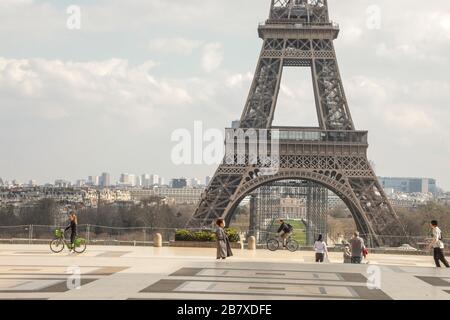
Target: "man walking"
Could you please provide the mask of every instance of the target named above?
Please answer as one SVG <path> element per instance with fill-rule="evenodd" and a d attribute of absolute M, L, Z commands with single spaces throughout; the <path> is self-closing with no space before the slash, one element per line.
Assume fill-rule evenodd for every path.
<path fill-rule="evenodd" d="M 442 233 L 439 227 L 438 226 L 438 222 L 434 219 L 431 223 L 432 232 L 433 236 L 432 240 L 430 244 L 430 248 L 433 248 L 434 252 L 434 259 L 437 267 L 440 268 L 441 266 L 440 262 L 441 262 L 448 268 L 450 268 L 449 262 L 446 259 L 444 253 L 444 244 L 442 240 Z"/>
<path fill-rule="evenodd" d="M 356 231 L 353 236 L 354 237 L 350 240 L 351 252 L 351 263 L 354 264 L 361 264 L 362 260 L 363 252 L 365 248 L 364 241 L 359 235 L 359 231 Z"/>

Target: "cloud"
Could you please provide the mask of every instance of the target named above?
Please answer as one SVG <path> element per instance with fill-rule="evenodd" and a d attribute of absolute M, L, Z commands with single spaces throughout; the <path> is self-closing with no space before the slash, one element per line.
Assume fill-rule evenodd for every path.
<path fill-rule="evenodd" d="M 33 3 L 33 0 L 2 0 L 0 3 L 0 7 L 7 7 L 18 6 L 29 5 Z"/>
<path fill-rule="evenodd" d="M 246 72 L 248 73 L 239 73 L 231 75 L 227 77 L 226 82 L 227 87 L 231 88 L 236 87 L 241 87 L 245 84 L 251 82 L 253 78 L 253 74 L 250 72 Z"/>
<path fill-rule="evenodd" d="M 221 43 L 208 43 L 210 44 L 206 44 L 203 48 L 202 59 L 202 66 L 205 72 L 211 72 L 217 69 L 221 66 L 222 63 L 224 58 L 223 55 L 223 47 Z"/>
<path fill-rule="evenodd" d="M 202 42 L 190 39 L 177 37 L 178 38 L 159 38 L 151 40 L 149 44 L 149 51 L 154 52 L 165 54 L 190 55 L 194 50 L 201 46 Z"/>
<path fill-rule="evenodd" d="M 157 65 L 152 61 L 147 61 L 139 65 L 131 66 L 126 59 L 111 59 L 102 61 L 84 62 L 66 62 L 58 60 L 32 59 L 12 59 L 0 58 L 0 100 L 15 99 L 16 112 L 31 112 L 36 119 L 43 118 L 48 120 L 74 116 L 78 113 L 88 111 L 94 114 L 99 114 L 129 117 L 133 113 L 139 117 L 145 114 L 156 121 L 158 108 L 177 108 L 189 105 L 193 99 L 186 89 L 169 80 L 159 79 L 153 76 L 150 71 Z M 7 105 L 2 102 L 0 110 Z"/>
<path fill-rule="evenodd" d="M 92 170 L 94 158 L 102 165 L 106 162 L 117 163 L 118 170 L 133 171 L 149 167 L 163 175 L 183 175 L 191 171 L 197 175 L 213 174 L 201 168 L 174 168 L 164 159 L 158 162 L 151 150 L 156 149 L 160 155 L 170 154 L 165 139 L 172 127 L 188 127 L 195 120 L 202 120 L 211 127 L 224 128 L 241 114 L 252 78 L 248 70 L 254 70 L 261 43 L 256 34 L 257 23 L 267 18 L 268 4 L 257 0 L 240 1 L 200 0 L 98 0 L 82 3 L 82 30 L 75 32 L 67 31 L 65 3 L 46 0 L 0 0 L 0 53 L 5 58 L 0 58 L 0 135 L 8 138 L 0 141 L 9 155 L 0 160 L 0 167 L 25 181 L 36 172 L 51 176 L 60 167 L 63 176 L 77 169 L 68 169 L 51 160 L 32 172 L 30 163 L 20 163 L 39 146 L 49 154 L 57 154 L 76 140 L 84 141 L 82 147 L 90 150 L 79 170 L 84 172 Z M 450 189 L 450 176 L 447 169 L 450 149 L 447 139 L 450 135 L 450 82 L 448 78 L 450 43 L 450 1 L 438 0 L 425 4 L 418 0 L 378 0 L 377 4 L 381 10 L 381 29 L 371 30 L 367 27 L 367 8 L 373 4 L 372 0 L 330 0 L 330 18 L 341 25 L 341 33 L 335 43 L 349 106 L 357 128 L 370 131 L 371 148 L 380 174 L 434 176 Z M 316 117 L 307 79 L 294 85 L 289 81 L 284 84 L 280 96 L 289 91 L 279 106 L 287 106 L 286 118 L 295 122 Z M 45 142 L 28 143 L 29 137 L 48 128 L 59 131 L 46 136 Z M 138 157 L 126 158 L 141 149 L 149 149 Z M 148 61 L 149 53 L 160 53 L 156 61 Z M 73 138 L 69 130 L 74 127 L 79 131 Z M 46 145 L 54 136 L 55 145 Z M 116 155 L 108 149 L 121 149 Z M 146 140 L 145 146 L 133 143 Z M 310 110 L 310 117 L 303 110 Z"/>

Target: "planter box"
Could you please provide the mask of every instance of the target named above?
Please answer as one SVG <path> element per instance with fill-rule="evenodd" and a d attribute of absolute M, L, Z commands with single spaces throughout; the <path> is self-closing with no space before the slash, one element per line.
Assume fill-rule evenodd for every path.
<path fill-rule="evenodd" d="M 170 246 L 173 247 L 182 247 L 201 248 L 216 248 L 216 242 L 208 242 L 188 241 L 170 241 Z M 230 243 L 232 249 L 241 249 L 241 244 L 239 243 Z"/>

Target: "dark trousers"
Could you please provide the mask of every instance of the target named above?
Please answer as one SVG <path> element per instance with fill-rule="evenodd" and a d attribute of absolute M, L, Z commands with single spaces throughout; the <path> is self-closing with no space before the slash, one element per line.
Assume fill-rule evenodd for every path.
<path fill-rule="evenodd" d="M 76 232 L 72 232 L 70 238 L 70 240 L 72 247 L 73 248 L 76 237 Z"/>
<path fill-rule="evenodd" d="M 324 253 L 316 253 L 316 262 L 319 263 L 323 263 L 324 261 Z"/>
<path fill-rule="evenodd" d="M 362 258 L 363 257 L 352 257 L 351 259 L 351 263 L 354 264 L 361 264 Z"/>
<path fill-rule="evenodd" d="M 440 248 L 434 248 L 434 259 L 437 267 L 440 268 L 441 266 L 440 262 L 441 262 L 448 268 L 450 268 L 449 262 L 446 259 L 444 254 L 444 250 Z"/>

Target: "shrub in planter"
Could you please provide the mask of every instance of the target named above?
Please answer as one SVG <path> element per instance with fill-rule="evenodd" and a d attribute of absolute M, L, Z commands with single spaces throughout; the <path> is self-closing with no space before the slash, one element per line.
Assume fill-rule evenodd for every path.
<path fill-rule="evenodd" d="M 207 242 L 211 242 L 215 241 L 215 234 L 210 231 L 202 231 L 198 232 L 195 232 L 193 235 L 194 240 L 192 241 Z"/>
<path fill-rule="evenodd" d="M 216 240 L 215 232 L 205 230 L 203 231 L 194 232 L 187 230 L 178 230 L 175 235 L 175 241 L 184 241 L 207 242 L 212 242 Z M 228 227 L 225 231 L 231 243 L 232 242 L 239 242 L 240 239 L 237 230 Z"/>
<path fill-rule="evenodd" d="M 177 230 L 175 236 L 175 240 L 178 241 L 195 241 L 192 232 L 187 230 Z"/>
<path fill-rule="evenodd" d="M 238 231 L 236 229 L 230 228 L 226 228 L 225 231 L 228 237 L 230 242 L 238 242 L 240 241 L 240 237 Z"/>

